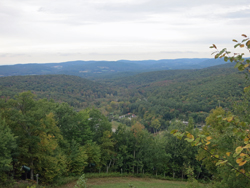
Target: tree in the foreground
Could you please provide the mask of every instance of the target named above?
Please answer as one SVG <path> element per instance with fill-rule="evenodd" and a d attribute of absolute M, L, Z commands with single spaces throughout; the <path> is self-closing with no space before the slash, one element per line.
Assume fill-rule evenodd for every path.
<path fill-rule="evenodd" d="M 46 100 L 38 100 L 38 101 L 34 99 L 35 96 L 30 92 L 24 92 L 18 95 L 17 95 L 15 99 L 11 99 L 7 101 L 6 106 L 2 113 L 2 117 L 6 119 L 6 124 L 10 127 L 14 135 L 17 136 L 17 144 L 18 146 L 17 150 L 18 154 L 15 159 L 19 166 L 15 166 L 18 168 L 23 165 L 30 167 L 31 171 L 31 179 L 34 180 L 34 173 L 38 173 L 41 174 L 41 180 L 47 182 L 51 182 L 57 177 L 64 173 L 66 169 L 65 160 L 65 156 L 61 151 L 58 142 L 63 139 L 59 128 L 56 124 L 54 116 L 50 109 L 55 104 Z"/>
<path fill-rule="evenodd" d="M 12 162 L 12 156 L 13 150 L 17 147 L 16 142 L 16 138 L 13 133 L 12 133 L 10 128 L 6 125 L 5 121 L 0 117 L 0 157 L 0 178 L 2 183 L 3 183 L 7 180 L 7 176 L 8 177 L 6 173 L 10 171 L 12 168 L 11 164 Z"/>
<path fill-rule="evenodd" d="M 113 155 L 115 154 L 114 150 L 114 146 L 115 144 L 112 137 L 111 138 L 112 134 L 110 131 L 105 131 L 104 130 L 103 135 L 100 140 L 101 142 L 100 149 L 101 147 L 101 162 L 105 167 L 106 165 L 106 170 L 107 174 L 111 165 L 111 163 L 113 159 Z"/>
<path fill-rule="evenodd" d="M 246 187 L 250 185 L 250 135 L 249 126 L 250 122 L 245 118 L 242 118 L 229 112 L 226 113 L 222 108 L 218 108 L 212 111 L 206 120 L 206 125 L 201 133 L 196 136 L 187 131 L 185 132 L 181 132 L 173 129 L 172 134 L 178 138 L 182 139 L 184 136 L 186 141 L 190 142 L 192 146 L 198 146 L 200 150 L 198 157 L 214 175 L 214 178 L 219 181 L 218 186 L 241 187 Z M 235 53 L 231 56 L 229 51 L 225 48 L 220 51 L 217 49 L 216 45 L 212 45 L 211 48 L 215 48 L 215 58 L 224 58 L 225 61 L 229 60 L 232 62 L 236 62 L 235 68 L 241 71 L 245 70 L 249 73 L 250 59 L 243 59 L 244 53 Z M 250 40 L 247 36 L 243 34 L 244 39 L 240 42 L 234 39 L 233 41 L 237 43 L 234 47 L 246 48 L 248 52 L 250 49 Z M 249 93 L 250 85 L 244 89 L 245 93 Z"/>

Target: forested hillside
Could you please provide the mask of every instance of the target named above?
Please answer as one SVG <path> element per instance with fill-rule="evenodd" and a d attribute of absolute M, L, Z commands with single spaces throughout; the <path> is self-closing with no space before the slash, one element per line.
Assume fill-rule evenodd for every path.
<path fill-rule="evenodd" d="M 129 113 L 134 113 L 139 117 L 150 122 L 152 118 L 158 118 L 164 128 L 167 122 L 174 118 L 178 118 L 182 120 L 188 120 L 189 117 L 193 117 L 196 123 L 204 123 L 209 111 L 217 106 L 221 106 L 225 108 L 230 108 L 233 100 L 237 100 L 242 94 L 241 92 L 245 85 L 245 75 L 234 69 L 231 64 L 226 64 L 203 69 L 189 70 L 174 70 L 158 71 L 138 74 L 133 76 L 128 76 L 123 78 L 109 79 L 94 82 L 83 78 L 73 76 L 61 75 L 43 75 L 4 77 L 0 78 L 1 97 L 13 97 L 16 93 L 29 90 L 36 94 L 39 98 L 43 98 L 52 99 L 58 102 L 66 102 L 78 109 L 90 106 L 94 106 L 98 108 L 106 115 L 112 113 L 111 119 L 117 119 L 117 116 Z M 148 123 L 144 126 L 148 127 Z"/>
<path fill-rule="evenodd" d="M 128 76 L 125 78 L 105 79 L 105 82 L 115 86 L 130 87 L 136 87 L 151 84 L 149 83 L 171 80 L 179 82 L 190 80 L 194 80 L 199 79 L 206 77 L 211 77 L 221 75 L 225 75 L 238 72 L 232 67 L 235 66 L 231 63 L 227 63 L 227 64 L 209 67 L 209 68 L 200 69 L 188 70 L 180 69 L 182 70 L 170 70 L 156 71 L 137 74 L 132 76 Z"/>
<path fill-rule="evenodd" d="M 52 99 L 58 102 L 68 102 L 72 106 L 79 108 L 90 106 L 96 99 L 105 98 L 109 96 L 117 95 L 117 91 L 108 86 L 104 84 L 97 83 L 86 79 L 74 76 L 64 75 L 34 75 L 32 76 L 20 76 L 4 77 L 0 77 L 0 95 L 3 97 L 14 97 L 18 93 L 25 91 L 31 91 L 35 94 L 40 98 Z"/>
<path fill-rule="evenodd" d="M 158 118 L 164 125 L 164 121 L 168 121 L 174 118 L 178 118 L 184 120 L 188 120 L 189 117 L 193 117 L 197 123 L 204 123 L 209 111 L 217 106 L 221 106 L 228 109 L 232 106 L 232 102 L 240 98 L 243 89 L 246 84 L 245 79 L 245 74 L 237 71 L 231 65 L 233 64 L 226 64 L 228 65 L 219 66 L 198 70 L 172 70 L 143 73 L 122 79 L 112 79 L 105 82 L 113 86 L 121 86 L 127 89 L 130 93 L 129 103 L 123 109 L 123 114 L 131 112 L 136 114 L 145 120 L 147 115 L 151 123 L 152 118 Z M 140 99 L 138 95 L 132 96 L 136 93 L 140 94 Z"/>

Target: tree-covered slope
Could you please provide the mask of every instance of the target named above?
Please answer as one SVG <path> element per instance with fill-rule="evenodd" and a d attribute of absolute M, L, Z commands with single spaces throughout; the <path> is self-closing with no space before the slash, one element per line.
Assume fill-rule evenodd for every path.
<path fill-rule="evenodd" d="M 132 112 L 144 119 L 145 113 L 149 112 L 166 120 L 174 118 L 188 119 L 188 115 L 197 116 L 193 113 L 202 113 L 202 118 L 194 119 L 197 121 L 204 121 L 204 112 L 208 113 L 212 109 L 220 105 L 225 108 L 230 108 L 233 96 L 237 99 L 241 96 L 245 83 L 244 79 L 245 75 L 237 71 L 233 68 L 233 64 L 226 64 L 208 68 L 192 70 L 171 70 L 143 73 L 127 77 L 105 80 L 100 83 L 91 81 L 80 77 L 63 75 L 44 75 L 1 77 L 0 82 L 1 96 L 11 97 L 20 92 L 30 90 L 40 97 L 44 97 L 61 102 L 68 102 L 69 104 L 78 108 L 90 106 L 94 104 L 106 110 L 106 114 L 109 112 L 113 112 L 110 103 L 112 100 L 121 102 L 120 107 L 115 109 L 116 113 L 122 114 Z M 98 100 L 109 96 L 115 96 L 115 98 L 110 98 L 107 100 Z"/>
<path fill-rule="evenodd" d="M 109 80 L 108 83 L 114 86 L 122 86 L 128 89 L 132 93 L 131 96 L 135 93 L 139 93 L 142 97 L 138 99 L 138 95 L 130 98 L 130 102 L 123 112 L 132 112 L 139 115 L 143 118 L 145 118 L 145 114 L 150 113 L 154 117 L 159 117 L 168 120 L 175 118 L 186 119 L 186 121 L 191 114 L 194 118 L 199 116 L 201 117 L 194 120 L 199 121 L 204 121 L 205 117 L 204 112 L 207 113 L 217 106 L 221 106 L 225 108 L 230 108 L 233 100 L 238 100 L 242 94 L 244 86 L 246 85 L 245 80 L 245 74 L 234 69 L 231 64 L 223 66 L 219 66 L 197 70 L 172 70 L 144 73 L 122 79 Z"/>
<path fill-rule="evenodd" d="M 121 78 L 107 79 L 103 80 L 103 82 L 108 83 L 113 86 L 119 86 L 127 88 L 132 88 L 136 87 L 137 88 L 143 86 L 147 87 L 150 84 L 160 82 L 181 82 L 191 80 L 195 80 L 207 77 L 213 77 L 219 75 L 226 75 L 231 74 L 236 72 L 238 71 L 233 68 L 233 63 L 227 63 L 229 64 L 220 65 L 202 69 L 186 70 L 168 70 L 158 71 L 146 72 L 134 75 Z"/>
<path fill-rule="evenodd" d="M 0 77 L 0 93 L 2 97 L 12 97 L 18 93 L 21 92 L 30 90 L 31 91 L 40 97 L 51 99 L 61 102 L 67 102 L 71 105 L 76 107 L 85 106 L 90 102 L 91 102 L 98 98 L 104 98 L 108 95 L 115 95 L 118 93 L 110 87 L 109 87 L 104 84 L 100 84 L 80 77 L 65 75 L 34 75 L 30 76 L 20 76 Z"/>

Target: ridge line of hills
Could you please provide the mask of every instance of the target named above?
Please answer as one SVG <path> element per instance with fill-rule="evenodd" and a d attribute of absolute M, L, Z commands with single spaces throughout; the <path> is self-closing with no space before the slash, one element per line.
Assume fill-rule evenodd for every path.
<path fill-rule="evenodd" d="M 195 58 L 193 59 L 172 59 L 152 60 L 132 61 L 128 60 L 110 61 L 71 61 L 59 63 L 28 64 L 4 65 L 0 66 L 0 76 L 32 75 L 58 74 L 73 75 L 91 79 L 105 79 L 111 77 L 115 78 L 120 77 L 124 77 L 128 75 L 134 75 L 138 73 L 144 72 L 148 72 L 160 70 L 190 69 L 199 69 L 209 67 L 226 63 L 221 59 Z"/>

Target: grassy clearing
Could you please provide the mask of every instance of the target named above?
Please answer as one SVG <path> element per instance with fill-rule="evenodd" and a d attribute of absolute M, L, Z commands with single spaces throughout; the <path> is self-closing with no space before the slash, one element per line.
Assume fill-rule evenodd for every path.
<path fill-rule="evenodd" d="M 111 124 L 112 124 L 112 128 L 117 129 L 120 123 L 116 121 L 112 121 Z"/>
<path fill-rule="evenodd" d="M 171 181 L 154 179 L 149 178 L 145 178 L 125 177 L 107 177 L 105 178 L 92 178 L 87 180 L 87 184 L 89 188 L 129 188 L 129 184 L 132 185 L 137 188 L 182 188 L 186 187 L 186 182 Z M 70 183 L 60 187 L 61 188 L 72 188 L 74 187 L 76 182 L 72 182 Z"/>
<path fill-rule="evenodd" d="M 121 125 L 121 123 L 116 121 L 112 121 L 111 123 L 112 125 L 112 129 L 115 129 L 115 131 L 118 127 L 120 123 Z M 129 130 L 130 130 L 130 127 L 126 126 L 126 129 Z"/>

